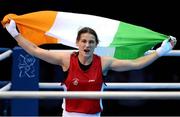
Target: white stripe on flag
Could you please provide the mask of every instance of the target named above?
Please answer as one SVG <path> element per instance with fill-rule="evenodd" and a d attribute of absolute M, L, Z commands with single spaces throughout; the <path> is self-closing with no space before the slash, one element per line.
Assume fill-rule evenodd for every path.
<path fill-rule="evenodd" d="M 76 46 L 75 43 L 77 34 L 79 30 L 83 27 L 89 27 L 95 30 L 96 31 L 99 38 L 100 42 L 98 46 L 102 46 L 105 47 L 109 46 L 113 39 L 118 29 L 118 28 L 120 21 L 109 19 L 107 18 L 90 15 L 84 14 L 71 13 L 63 12 L 58 12 L 58 13 L 55 20 L 53 25 L 50 29 L 46 34 L 54 37 L 57 38 L 61 39 L 61 42 L 59 43 L 62 43 L 66 45 L 70 45 L 74 47 Z"/>

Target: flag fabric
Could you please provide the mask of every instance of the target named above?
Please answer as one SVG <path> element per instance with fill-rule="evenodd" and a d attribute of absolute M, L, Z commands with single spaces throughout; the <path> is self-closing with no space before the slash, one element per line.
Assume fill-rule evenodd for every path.
<path fill-rule="evenodd" d="M 144 52 L 148 50 L 157 44 L 168 38 L 168 36 L 154 31 L 144 27 L 131 24 L 120 21 L 98 16 L 86 14 L 72 13 L 68 12 L 52 11 L 41 11 L 37 12 L 28 13 L 23 15 L 9 14 L 5 16 L 1 22 L 4 26 L 9 20 L 9 18 L 13 19 L 16 22 L 18 29 L 23 36 L 34 43 L 38 45 L 50 43 L 60 43 L 72 47 L 76 47 L 76 37 L 79 30 L 84 27 L 90 27 L 96 31 L 100 42 L 95 52 L 101 55 L 105 55 L 114 57 L 120 59 L 134 59 L 144 55 Z"/>

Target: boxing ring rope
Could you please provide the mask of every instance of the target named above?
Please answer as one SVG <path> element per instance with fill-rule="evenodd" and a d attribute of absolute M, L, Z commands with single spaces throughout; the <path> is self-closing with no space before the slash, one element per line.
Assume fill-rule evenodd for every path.
<path fill-rule="evenodd" d="M 6 51 L 1 54 L 0 55 L 0 61 L 1 61 L 7 58 L 12 54 L 12 50 L 8 50 Z"/>
<path fill-rule="evenodd" d="M 180 56 L 180 50 L 171 50 L 171 51 L 165 54 L 164 56 Z"/>
<path fill-rule="evenodd" d="M 5 52 L 0 54 L 0 61 L 1 61 L 7 58 L 12 54 L 12 50 L 9 50 L 5 51 Z M 171 50 L 171 51 L 164 55 L 165 56 L 180 56 L 180 50 Z M 60 52 L 64 51 L 62 52 L 68 52 L 77 51 L 75 50 L 49 50 L 52 51 L 57 51 L 55 52 L 62 51 Z"/>
<path fill-rule="evenodd" d="M 180 91 L 107 91 L 103 92 L 93 91 L 69 91 L 65 92 L 61 91 L 8 91 L 6 92 L 0 92 L 0 98 L 11 99 L 23 99 L 27 98 L 34 99 L 54 99 L 71 98 L 78 98 L 95 99 L 100 99 L 98 98 L 107 99 L 145 99 L 178 99 L 179 101 L 180 97 Z"/>
<path fill-rule="evenodd" d="M 8 84 L 1 88 L 0 87 L 0 92 L 3 91 L 9 91 L 11 87 L 11 83 L 8 83 Z"/>
<path fill-rule="evenodd" d="M 107 86 L 104 87 L 104 89 L 138 89 L 136 90 L 141 89 L 149 89 L 147 90 L 152 89 L 180 89 L 180 83 L 106 83 Z M 39 83 L 39 88 L 44 89 L 46 88 L 51 89 L 55 89 L 64 88 L 61 85 L 61 83 Z"/>
<path fill-rule="evenodd" d="M 7 48 L 0 48 L 0 52 L 4 52 L 0 54 L 0 61 L 1 61 L 9 57 L 13 52 L 13 51 Z M 0 89 L 0 91 L 8 91 L 10 89 L 11 83 L 8 83 L 7 85 Z"/>
<path fill-rule="evenodd" d="M 94 99 L 98 98 L 109 99 L 132 99 L 136 98 L 145 99 L 180 99 L 180 91 L 106 91 L 102 92 L 92 91 L 70 91 L 66 92 L 60 91 L 7 91 L 7 89 L 10 89 L 11 83 L 8 83 L 7 85 L 0 89 L 0 98 L 12 99 L 17 98 L 30 98 L 47 99 L 51 99 L 70 98 L 83 98 Z M 180 83 L 107 83 L 107 87 L 104 89 L 180 89 Z M 61 83 L 39 83 L 39 88 L 62 88 Z"/>
<path fill-rule="evenodd" d="M 162 89 L 180 89 L 180 83 L 106 83 L 107 86 L 104 86 L 104 89 L 122 89 L 131 90 L 129 89 L 133 90 L 131 89 L 142 90 L 147 90 Z M 39 88 L 42 89 L 63 89 L 63 86 L 61 86 L 61 83 L 39 83 Z M 9 91 L 11 87 L 11 83 L 8 83 L 8 84 L 1 88 L 0 91 Z"/>
<path fill-rule="evenodd" d="M 0 61 L 5 59 L 11 55 L 12 54 L 12 50 L 8 49 L 10 50 L 5 51 L 5 52 L 0 54 Z M 165 54 L 164 56 L 180 56 L 180 50 L 171 50 L 171 51 Z M 51 50 L 49 51 L 53 51 L 57 52 L 55 51 L 59 52 L 58 51 L 64 52 L 62 51 L 66 52 L 70 52 L 75 51 L 77 50 Z M 1 51 L 3 50 L 5 49 L 1 49 Z"/>

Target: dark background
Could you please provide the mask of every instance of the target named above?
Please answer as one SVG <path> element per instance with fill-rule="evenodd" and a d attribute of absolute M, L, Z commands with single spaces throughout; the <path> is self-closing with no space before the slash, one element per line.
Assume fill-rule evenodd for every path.
<path fill-rule="evenodd" d="M 68 12 L 81 13 L 95 15 L 109 18 L 118 20 L 137 25 L 142 26 L 161 33 L 174 36 L 179 40 L 180 34 L 179 32 L 180 22 L 179 14 L 180 8 L 177 0 L 162 1 L 152 0 L 119 0 L 78 0 L 0 0 L 0 19 L 2 20 L 5 15 L 9 13 L 14 13 L 19 15 L 43 10 L 51 10 Z M 179 62 L 180 64 L 179 57 L 162 57 L 155 62 L 151 65 L 142 70 L 132 71 L 120 73 L 109 71 L 108 78 L 107 82 L 172 82 L 180 82 Z M 104 100 L 104 110 L 102 115 L 161 115 L 163 116 L 168 115 L 180 115 L 179 107 L 180 101 L 178 100 Z M 61 101 L 57 100 L 50 100 L 44 101 L 40 101 L 40 115 L 58 115 L 61 111 Z M 41 73 L 42 79 L 41 77 L 40 81 L 47 82 L 51 82 L 58 81 L 56 76 L 53 75 L 54 71 L 57 67 L 51 65 L 45 62 L 41 62 L 42 69 Z M 8 33 L 7 31 L 0 26 L 0 47 L 11 48 L 17 46 L 17 44 Z M 0 64 L 0 80 L 11 80 L 11 58 L 6 59 L 8 60 L 3 60 Z M 178 42 L 174 49 L 179 50 L 180 46 L 179 42 Z M 11 107 L 6 107 L 0 103 L 0 108 L 9 108 Z M 4 115 L 1 111 L 0 115 Z M 45 46 L 46 49 L 49 46 Z"/>

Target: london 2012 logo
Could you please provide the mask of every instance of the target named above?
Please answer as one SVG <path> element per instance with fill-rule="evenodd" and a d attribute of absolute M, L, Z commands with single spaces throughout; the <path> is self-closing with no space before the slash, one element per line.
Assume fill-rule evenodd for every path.
<path fill-rule="evenodd" d="M 18 62 L 19 73 L 19 77 L 26 77 L 30 78 L 35 77 L 35 73 L 33 72 L 35 72 L 35 68 L 34 64 L 36 60 L 34 57 L 27 54 L 23 55 L 21 53 L 18 59 L 19 63 Z"/>

